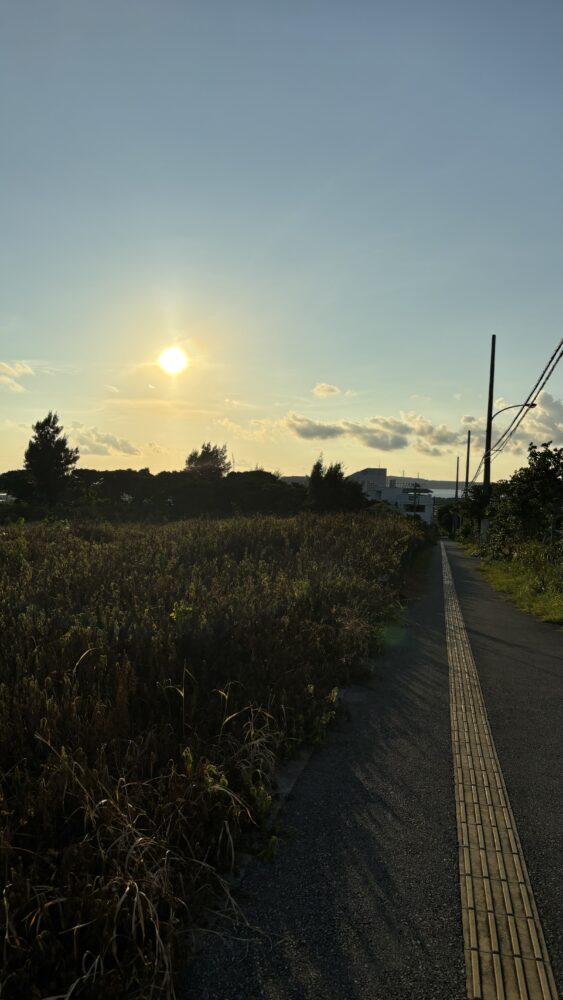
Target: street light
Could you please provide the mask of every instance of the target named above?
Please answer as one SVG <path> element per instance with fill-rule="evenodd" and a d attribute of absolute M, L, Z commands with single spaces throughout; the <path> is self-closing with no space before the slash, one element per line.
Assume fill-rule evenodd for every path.
<path fill-rule="evenodd" d="M 483 484 L 487 500 L 490 496 L 490 474 L 491 456 L 493 449 L 491 445 L 492 429 L 492 422 L 496 416 L 510 409 L 536 408 L 537 403 L 525 403 L 523 404 L 515 404 L 502 408 L 492 415 L 492 406 L 489 411 L 490 415 L 487 426 L 486 443 L 486 448 L 484 458 L 484 471 Z"/>
<path fill-rule="evenodd" d="M 494 420 L 496 416 L 505 411 L 511 409 L 517 408 L 521 409 L 526 408 L 534 408 L 538 405 L 535 403 L 526 403 L 522 404 L 514 404 L 503 408 L 498 411 L 492 415 L 491 420 Z"/>

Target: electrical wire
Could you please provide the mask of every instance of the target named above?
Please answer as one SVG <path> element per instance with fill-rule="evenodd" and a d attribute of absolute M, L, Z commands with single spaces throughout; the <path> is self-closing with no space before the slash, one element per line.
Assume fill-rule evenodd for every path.
<path fill-rule="evenodd" d="M 511 438 L 525 418 L 527 410 L 531 408 L 532 404 L 534 405 L 557 366 L 559 362 L 563 357 L 563 347 L 554 359 L 543 381 L 535 390 L 530 402 L 523 412 L 518 415 L 515 423 L 509 433 L 505 432 L 501 439 L 496 443 L 492 450 L 494 453 L 491 460 L 493 460 L 501 454 Z"/>
<path fill-rule="evenodd" d="M 563 357 L 563 337 L 559 342 L 528 395 L 525 402 L 521 406 L 518 412 L 509 425 L 490 450 L 491 462 L 501 454 L 510 439 L 523 421 L 527 413 L 546 385 L 558 364 Z M 482 456 L 476 471 L 469 485 L 474 484 L 485 461 L 486 451 Z"/>
<path fill-rule="evenodd" d="M 563 346 L 563 337 L 558 344 L 520 409 L 504 432 L 491 448 L 491 452 L 497 451 L 500 445 L 512 435 L 517 425 L 521 422 L 526 411 L 538 396 L 546 382 L 553 372 L 558 362 L 561 358 L 561 354 Z M 545 383 L 540 384 L 547 371 L 548 373 Z"/>

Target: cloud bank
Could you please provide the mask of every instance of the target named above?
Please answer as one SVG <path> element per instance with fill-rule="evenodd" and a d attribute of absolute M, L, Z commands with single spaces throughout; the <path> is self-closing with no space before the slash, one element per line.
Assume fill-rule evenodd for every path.
<path fill-rule="evenodd" d="M 463 415 L 458 428 L 451 428 L 444 424 L 436 424 L 423 415 L 413 411 L 400 411 L 400 416 L 377 416 L 364 421 L 344 420 L 329 422 L 315 420 L 292 411 L 280 422 L 284 428 L 303 440 L 328 440 L 340 438 L 354 440 L 367 447 L 384 452 L 399 451 L 408 447 L 413 447 L 422 454 L 437 457 L 465 446 L 468 428 L 472 433 L 472 448 L 483 451 L 485 444 L 485 420 L 471 415 Z M 563 445 L 563 400 L 554 398 L 550 393 L 544 392 L 539 399 L 537 407 L 528 413 L 521 426 L 507 444 L 506 451 L 517 455 L 524 454 L 531 440 L 538 444 L 550 440 L 557 446 Z M 493 442 L 499 438 L 504 428 L 508 426 L 508 422 L 494 424 Z M 507 405 L 503 399 L 495 401 L 497 410 Z"/>
<path fill-rule="evenodd" d="M 284 426 L 295 435 L 303 439 L 311 439 L 324 440 L 338 438 L 351 438 L 370 448 L 380 451 L 394 451 L 403 449 L 413 444 L 422 453 L 436 455 L 442 454 L 444 448 L 461 442 L 462 432 L 449 430 L 445 424 L 435 425 L 423 416 L 412 411 L 401 412 L 399 418 L 392 416 L 377 416 L 365 421 L 356 421 L 344 420 L 330 423 L 314 420 L 294 412 L 290 412 L 283 422 Z"/>

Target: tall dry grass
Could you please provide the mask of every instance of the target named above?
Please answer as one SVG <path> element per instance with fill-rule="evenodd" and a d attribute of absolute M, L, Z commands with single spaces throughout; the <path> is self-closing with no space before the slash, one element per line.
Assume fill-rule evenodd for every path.
<path fill-rule="evenodd" d="M 9 1000 L 172 996 L 179 944 L 229 892 L 225 876 L 234 863 L 236 839 L 262 822 L 270 806 L 269 783 L 276 761 L 306 739 L 319 739 L 333 711 L 334 687 L 349 681 L 378 647 L 381 627 L 397 603 L 396 578 L 408 551 L 421 538 L 416 525 L 390 515 L 269 517 L 155 526 L 68 525 L 63 523 L 9 526 L 0 533 L 0 854 L 3 885 L 1 997 Z"/>

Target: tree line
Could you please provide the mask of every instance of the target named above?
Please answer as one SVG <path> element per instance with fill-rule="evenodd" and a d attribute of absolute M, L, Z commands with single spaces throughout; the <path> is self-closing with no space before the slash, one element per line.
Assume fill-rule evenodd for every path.
<path fill-rule="evenodd" d="M 492 484 L 489 497 L 482 485 L 472 485 L 464 497 L 441 507 L 437 515 L 438 524 L 445 530 L 468 540 L 481 541 L 484 552 L 493 558 L 511 559 L 518 547 L 529 542 L 538 542 L 558 551 L 563 545 L 563 448 L 553 447 L 550 441 L 538 446 L 529 444 L 527 465 L 516 471 L 511 477 Z M 480 537 L 480 526 L 486 516 L 488 524 L 486 538 Z"/>
<path fill-rule="evenodd" d="M 302 510 L 323 511 L 359 511 L 370 505 L 359 483 L 346 479 L 341 462 L 326 466 L 321 456 L 314 464 L 306 486 L 285 481 L 279 475 L 260 468 L 245 472 L 233 472 L 227 454 L 227 446 L 206 442 L 189 453 L 182 471 L 166 471 L 153 475 L 148 468 L 105 471 L 77 467 L 80 449 L 70 447 L 57 413 L 50 411 L 46 417 L 33 425 L 33 435 L 25 451 L 23 468 L 0 474 L 0 489 L 15 497 L 15 503 L 4 507 L 3 519 L 25 516 L 35 520 L 48 515 L 65 516 L 74 514 L 122 519 L 172 519 L 189 516 L 263 513 L 294 514 Z"/>

